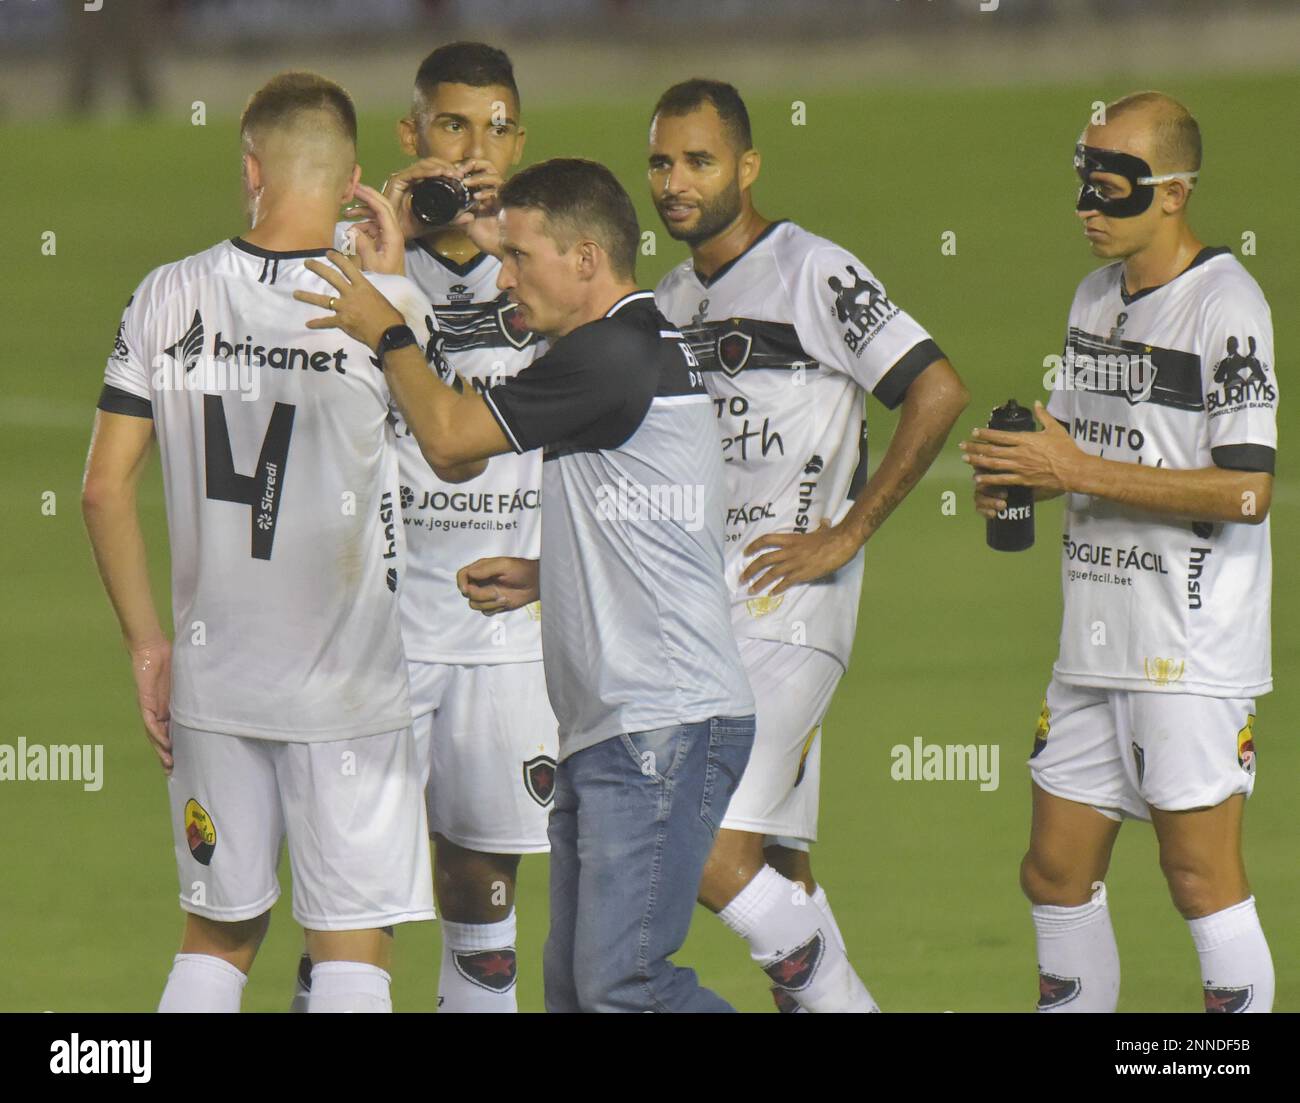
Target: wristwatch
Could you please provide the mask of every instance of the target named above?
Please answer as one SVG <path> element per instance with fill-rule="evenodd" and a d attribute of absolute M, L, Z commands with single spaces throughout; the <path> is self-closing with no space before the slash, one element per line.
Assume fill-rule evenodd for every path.
<path fill-rule="evenodd" d="M 383 369 L 383 358 L 387 352 L 413 345 L 418 345 L 418 339 L 410 327 L 404 324 L 397 324 L 387 328 L 382 334 L 377 344 L 376 351 L 376 358 L 381 371 Z"/>

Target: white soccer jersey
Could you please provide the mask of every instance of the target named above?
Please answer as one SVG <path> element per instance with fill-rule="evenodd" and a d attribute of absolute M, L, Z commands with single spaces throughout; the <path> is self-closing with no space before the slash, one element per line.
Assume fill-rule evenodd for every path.
<path fill-rule="evenodd" d="M 1212 467 L 1272 472 L 1276 442 L 1277 381 L 1270 310 L 1256 282 L 1226 248 L 1203 250 L 1188 269 L 1165 285 L 1128 296 L 1123 291 L 1121 262 L 1094 271 L 1081 282 L 1071 307 L 1063 367 L 1047 409 L 1068 426 L 1079 448 L 1110 460 L 1183 469 Z M 1192 522 L 1163 518 L 1085 495 L 1070 494 L 1067 501 L 1062 568 L 1064 616 L 1055 673 L 1063 681 L 1080 685 L 1229 697 L 1252 697 L 1271 690 L 1270 637 L 1271 556 L 1268 524 Z"/>
<path fill-rule="evenodd" d="M 401 416 L 394 410 L 401 478 L 401 508 L 407 539 L 407 573 L 401 598 L 404 638 L 409 659 L 463 665 L 541 660 L 540 603 L 489 618 L 471 609 L 455 584 L 458 569 L 488 555 L 536 558 L 540 555 L 541 453 L 495 455 L 479 477 L 459 484 L 445 483 L 434 474 Z M 485 253 L 463 265 L 439 256 L 422 243 L 413 243 L 405 252 L 406 274 L 424 295 L 425 312 L 435 318 L 443 357 L 452 369 L 481 395 L 488 387 L 513 377 L 537 356 L 539 337 L 518 325 L 516 308 L 495 285 L 501 262 Z"/>
<path fill-rule="evenodd" d="M 395 446 L 388 426 L 389 390 L 368 349 L 337 330 L 307 330 L 305 323 L 323 311 L 292 299 L 294 290 L 331 291 L 302 261 L 326 251 L 268 252 L 236 239 L 150 272 L 127 304 L 107 366 L 101 410 L 152 418 L 160 449 L 170 538 L 174 621 L 172 716 L 188 728 L 298 743 L 352 738 L 405 728 L 410 716 L 397 596 L 403 556 Z M 414 286 L 399 276 L 374 276 L 374 283 L 410 320 L 424 328 L 422 303 Z"/>
<path fill-rule="evenodd" d="M 701 364 L 720 428 L 727 476 L 726 565 L 736 635 L 810 646 L 828 652 L 847 667 L 855 630 L 862 575 L 862 552 L 827 579 L 792 587 L 780 596 L 751 596 L 738 577 L 750 560 L 743 549 L 761 534 L 814 531 L 823 519 L 835 524 L 846 514 L 867 475 L 864 393 L 871 392 L 889 408 L 897 407 L 912 379 L 943 354 L 925 330 L 889 299 L 866 265 L 846 250 L 788 221 L 772 223 L 747 251 L 702 281 L 689 260 L 668 272 L 655 291 L 660 309 L 683 331 Z"/>

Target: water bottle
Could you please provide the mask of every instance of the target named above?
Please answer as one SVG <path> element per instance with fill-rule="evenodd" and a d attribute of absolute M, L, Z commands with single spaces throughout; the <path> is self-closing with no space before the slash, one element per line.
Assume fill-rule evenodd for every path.
<path fill-rule="evenodd" d="M 1018 551 L 1030 548 L 1034 542 L 1033 488 L 1026 486 L 1005 486 L 998 488 L 1006 492 L 1006 503 L 996 517 L 987 521 L 986 542 L 991 549 L 1003 551 Z M 1006 403 L 994 409 L 987 424 L 989 429 L 1013 432 L 1035 432 L 1036 425 L 1032 410 L 1018 404 L 1013 398 Z"/>

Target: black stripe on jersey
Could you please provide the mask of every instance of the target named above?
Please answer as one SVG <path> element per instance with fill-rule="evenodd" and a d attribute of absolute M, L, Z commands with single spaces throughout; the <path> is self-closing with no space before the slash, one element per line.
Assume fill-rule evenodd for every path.
<path fill-rule="evenodd" d="M 268 257 L 263 259 L 263 265 L 257 282 L 261 283 L 265 282 L 267 276 L 270 263 L 270 258 Z"/>
<path fill-rule="evenodd" d="M 151 401 L 107 383 L 103 386 L 96 408 L 111 413 L 152 419 L 152 406 Z"/>
<path fill-rule="evenodd" d="M 1219 445 L 1211 448 L 1211 456 L 1216 466 L 1227 469 L 1274 474 L 1275 468 L 1275 449 L 1266 445 L 1246 443 L 1234 445 Z"/>
<path fill-rule="evenodd" d="M 443 340 L 442 348 L 445 355 L 479 349 L 502 348 L 521 349 L 539 342 L 539 336 L 519 323 L 517 307 L 510 302 L 505 292 L 494 300 L 478 303 L 438 305 L 430 304 Z"/>
<path fill-rule="evenodd" d="M 805 351 L 792 324 L 733 317 L 726 320 L 703 322 L 678 327 L 698 359 L 701 370 L 707 372 L 721 371 L 733 377 L 743 370 L 759 369 L 788 371 L 800 366 L 811 371 L 820 368 L 819 362 Z"/>
<path fill-rule="evenodd" d="M 1073 379 L 1066 381 L 1066 387 L 1121 398 L 1133 405 L 1142 400 L 1161 406 L 1187 411 L 1204 410 L 1200 357 L 1193 353 L 1154 346 L 1128 340 L 1113 341 L 1072 326 L 1068 329 L 1066 364 L 1070 364 L 1069 348 L 1073 348 L 1075 358 L 1085 356 L 1095 361 L 1102 357 L 1124 357 L 1119 363 L 1126 364 L 1145 357 L 1149 358 L 1154 369 L 1154 378 L 1149 396 L 1142 399 L 1126 391 L 1127 373 L 1101 370 L 1086 373 L 1076 363 Z"/>
<path fill-rule="evenodd" d="M 887 408 L 892 410 L 898 407 L 912 381 L 934 362 L 945 357 L 935 340 L 927 338 L 911 348 L 880 379 L 872 393 Z"/>
<path fill-rule="evenodd" d="M 861 422 L 858 461 L 852 474 L 847 494 L 847 500 L 854 502 L 868 480 L 869 475 L 868 462 L 868 424 L 865 416 Z"/>

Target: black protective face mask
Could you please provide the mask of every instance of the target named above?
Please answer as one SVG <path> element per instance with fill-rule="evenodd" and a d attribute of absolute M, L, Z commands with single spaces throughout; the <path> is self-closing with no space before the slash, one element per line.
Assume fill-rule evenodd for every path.
<path fill-rule="evenodd" d="M 1182 172 L 1153 176 L 1148 162 L 1136 156 L 1118 151 L 1089 146 L 1079 143 L 1075 147 L 1074 162 L 1075 170 L 1083 183 L 1076 204 L 1076 210 L 1096 210 L 1108 217 L 1127 218 L 1142 214 L 1150 207 L 1155 191 L 1154 185 L 1176 179 L 1184 179 L 1190 184 L 1199 175 L 1195 172 Z M 1130 182 L 1131 193 L 1121 198 L 1106 198 L 1101 195 L 1099 186 L 1089 181 L 1093 172 L 1102 172 L 1121 176 Z"/>

